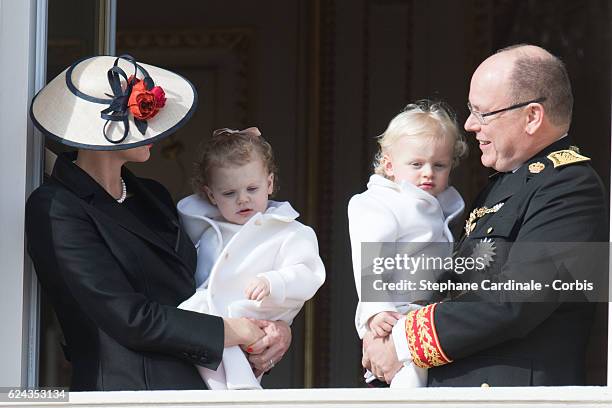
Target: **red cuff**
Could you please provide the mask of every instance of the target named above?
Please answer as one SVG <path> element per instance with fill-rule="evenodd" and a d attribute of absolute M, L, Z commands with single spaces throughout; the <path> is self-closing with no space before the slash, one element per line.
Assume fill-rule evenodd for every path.
<path fill-rule="evenodd" d="M 432 304 L 418 310 L 412 311 L 407 314 L 405 326 L 406 335 L 411 355 L 416 366 L 424 368 L 429 368 L 446 364 L 452 362 L 445 354 L 442 349 L 436 332 L 434 320 L 434 311 L 437 304 Z"/>

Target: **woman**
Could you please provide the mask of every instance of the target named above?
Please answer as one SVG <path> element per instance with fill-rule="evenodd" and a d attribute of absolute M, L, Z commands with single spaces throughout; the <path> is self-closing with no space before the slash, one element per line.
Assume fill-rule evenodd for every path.
<path fill-rule="evenodd" d="M 99 56 L 76 62 L 42 89 L 32 102 L 30 113 L 33 122 L 46 136 L 78 149 L 78 154 L 63 154 L 58 157 L 49 181 L 31 194 L 26 206 L 26 229 L 29 251 L 42 286 L 52 301 L 67 343 L 67 354 L 73 365 L 71 390 L 205 389 L 194 364 L 215 369 L 220 362 L 223 348 L 235 345 L 247 346 L 255 355 L 250 357 L 255 369 L 261 371 L 271 368 L 268 361 L 278 361 L 288 347 L 290 332 L 284 324 L 242 319 L 228 319 L 176 309 L 177 305 L 194 293 L 195 249 L 179 224 L 173 202 L 167 190 L 155 181 L 137 178 L 122 165 L 128 162 L 143 162 L 149 159 L 151 144 L 176 131 L 191 117 L 197 104 L 197 95 L 191 83 L 177 74 L 152 66 L 138 63 L 128 56 L 119 57 Z"/>

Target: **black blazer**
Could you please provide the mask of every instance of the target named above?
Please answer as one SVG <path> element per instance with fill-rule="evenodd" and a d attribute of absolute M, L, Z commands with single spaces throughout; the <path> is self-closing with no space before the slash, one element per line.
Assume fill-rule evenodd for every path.
<path fill-rule="evenodd" d="M 223 322 L 221 318 L 178 309 L 177 305 L 195 292 L 196 253 L 193 245 L 180 226 L 172 199 L 167 191 L 157 182 L 137 178 L 124 168 L 122 175 L 130 191 L 146 199 L 155 214 L 174 228 L 176 239 L 172 245 L 155 233 L 102 189 L 89 175 L 73 164 L 66 154 L 58 156 L 51 178 L 46 183 L 32 193 L 26 204 L 26 227 L 28 250 L 43 288 L 51 299 L 64 334 L 73 370 L 71 390 L 95 390 L 200 389 L 207 388 L 193 364 L 198 364 L 211 369 L 217 369 L 223 350 Z"/>
<path fill-rule="evenodd" d="M 584 385 L 585 363 L 585 351 L 592 321 L 593 303 L 550 301 L 555 298 L 541 298 L 542 302 L 522 302 L 515 298 L 513 302 L 474 302 L 467 293 L 453 300 L 438 304 L 435 310 L 435 329 L 442 349 L 453 362 L 429 369 L 428 386 L 480 386 L 484 383 L 494 386 L 529 386 Z M 606 242 L 608 238 L 608 215 L 605 190 L 599 178 L 587 161 L 555 168 L 547 157 L 549 153 L 569 148 L 570 138 L 565 137 L 536 155 L 514 173 L 494 176 L 490 184 L 476 200 L 474 208 L 504 203 L 498 211 L 478 219 L 472 232 L 458 243 L 457 254 L 469 256 L 476 246 L 486 240 L 497 244 L 494 264 L 487 271 L 487 277 L 494 281 L 497 273 L 524 281 L 532 275 L 535 280 L 555 276 L 541 268 L 554 267 L 554 262 L 539 263 L 531 272 L 524 269 L 527 248 L 532 248 L 535 254 L 551 242 Z M 511 246 L 522 243 L 518 251 L 508 251 Z M 607 266 L 601 272 L 607 283 Z M 542 296 L 556 293 L 543 291 Z"/>

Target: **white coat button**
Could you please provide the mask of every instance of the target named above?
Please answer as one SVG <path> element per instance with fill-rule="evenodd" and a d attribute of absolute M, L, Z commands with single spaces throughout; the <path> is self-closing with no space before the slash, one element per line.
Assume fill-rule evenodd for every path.
<path fill-rule="evenodd" d="M 254 223 L 255 225 L 260 226 L 262 225 L 262 223 L 260 219 L 257 219 Z"/>
<path fill-rule="evenodd" d="M 485 382 L 486 383 L 482 383 L 481 386 L 481 388 L 489 388 L 490 386 L 489 384 Z"/>

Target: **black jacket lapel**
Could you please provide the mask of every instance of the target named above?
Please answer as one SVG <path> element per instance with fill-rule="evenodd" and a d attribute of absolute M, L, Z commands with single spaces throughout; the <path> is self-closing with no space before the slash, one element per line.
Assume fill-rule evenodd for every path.
<path fill-rule="evenodd" d="M 525 183 L 525 175 L 524 166 L 522 166 L 515 172 L 506 174 L 499 176 L 500 178 L 492 190 L 486 198 L 484 206 L 491 207 L 500 202 L 502 202 L 513 195 L 522 188 Z"/>
<path fill-rule="evenodd" d="M 138 236 L 177 259 L 183 264 L 185 264 L 172 247 L 150 229 L 139 221 L 128 209 L 115 201 L 101 186 L 79 167 L 72 163 L 70 154 L 61 154 L 57 160 L 52 175 L 54 179 L 62 184 L 90 205 L 85 207 L 92 217 L 100 219 L 100 212 L 109 219 L 117 223 L 125 229 Z M 124 168 L 123 174 L 127 177 L 130 187 L 137 186 L 138 193 L 146 193 L 146 199 L 151 201 L 162 210 L 164 216 L 175 222 L 176 216 L 168 211 L 162 203 L 158 203 L 158 199 L 144 188 L 135 176 Z"/>
<path fill-rule="evenodd" d="M 176 236 L 175 242 L 178 242 L 175 246 L 175 252 L 180 238 L 180 224 L 179 219 L 176 213 L 166 205 L 147 188 L 142 184 L 138 178 L 134 176 L 131 172 L 124 167 L 123 170 L 122 175 L 129 185 L 131 190 L 145 198 L 146 202 L 150 204 L 163 214 L 169 225 L 175 230 Z"/>

